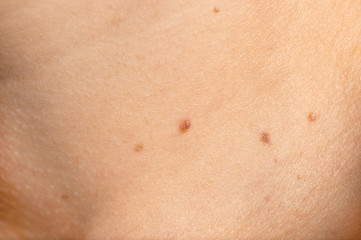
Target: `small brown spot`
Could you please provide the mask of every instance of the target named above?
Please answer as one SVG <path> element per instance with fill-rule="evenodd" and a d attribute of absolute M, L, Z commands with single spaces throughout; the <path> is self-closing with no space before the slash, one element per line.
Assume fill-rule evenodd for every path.
<path fill-rule="evenodd" d="M 62 194 L 61 197 L 62 200 L 68 200 L 69 198 L 70 197 L 66 194 Z"/>
<path fill-rule="evenodd" d="M 187 119 L 185 120 L 184 120 L 180 123 L 179 127 L 179 131 L 183 133 L 187 132 L 188 130 L 191 126 L 191 121 Z"/>
<path fill-rule="evenodd" d="M 138 144 L 134 146 L 134 150 L 135 152 L 139 152 L 143 150 L 144 149 L 144 145 L 142 144 Z"/>
<path fill-rule="evenodd" d="M 297 179 L 300 180 L 301 179 L 300 175 L 297 175 Z"/>
<path fill-rule="evenodd" d="M 261 135 L 261 136 L 260 140 L 265 144 L 270 144 L 270 137 L 269 133 L 265 132 L 264 131 Z"/>
<path fill-rule="evenodd" d="M 111 26 L 118 27 L 119 27 L 119 26 L 125 19 L 123 15 L 116 15 L 112 18 L 111 18 L 110 22 Z"/>
<path fill-rule="evenodd" d="M 271 198 L 270 194 L 269 196 L 268 194 L 265 198 L 264 196 L 264 200 L 267 202 L 270 202 Z"/>
<path fill-rule="evenodd" d="M 278 163 L 278 162 L 277 158 L 274 158 L 274 163 Z"/>
<path fill-rule="evenodd" d="M 317 119 L 317 117 L 315 113 L 312 112 L 308 114 L 308 118 L 307 116 L 309 122 L 315 122 Z"/>
<path fill-rule="evenodd" d="M 218 13 L 220 11 L 219 7 L 215 6 L 217 7 L 214 7 L 214 11 L 213 9 L 214 13 Z"/>

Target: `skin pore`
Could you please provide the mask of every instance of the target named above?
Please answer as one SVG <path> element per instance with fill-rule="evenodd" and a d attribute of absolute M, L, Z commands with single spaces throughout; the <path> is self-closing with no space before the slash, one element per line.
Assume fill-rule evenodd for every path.
<path fill-rule="evenodd" d="M 355 0 L 287 1 L 182 0 L 172 1 L 110 0 L 44 1 L 0 0 L 0 239 L 287 239 L 361 239 L 361 3 Z"/>

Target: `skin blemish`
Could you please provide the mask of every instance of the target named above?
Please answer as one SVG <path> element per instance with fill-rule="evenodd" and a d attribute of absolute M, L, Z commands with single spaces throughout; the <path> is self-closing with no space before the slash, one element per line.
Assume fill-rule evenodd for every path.
<path fill-rule="evenodd" d="M 312 112 L 308 114 L 307 118 L 309 122 L 315 122 L 317 119 L 317 117 L 315 113 Z"/>
<path fill-rule="evenodd" d="M 180 124 L 179 127 L 179 131 L 182 133 L 184 133 L 188 131 L 190 129 L 191 125 L 191 121 L 189 119 L 185 119 L 187 120 L 183 120 Z"/>
<path fill-rule="evenodd" d="M 144 145 L 142 144 L 138 144 L 134 146 L 134 150 L 135 152 L 139 152 L 143 150 L 144 149 Z"/>
<path fill-rule="evenodd" d="M 274 163 L 278 163 L 278 162 L 277 158 L 274 158 Z"/>
<path fill-rule="evenodd" d="M 297 179 L 300 180 L 301 179 L 300 175 L 297 175 Z"/>
<path fill-rule="evenodd" d="M 69 199 L 69 196 L 66 194 L 62 194 L 61 197 L 62 200 L 66 200 L 65 201 Z"/>
<path fill-rule="evenodd" d="M 219 7 L 214 7 L 213 11 L 215 12 L 213 13 L 218 13 L 220 11 Z"/>
<path fill-rule="evenodd" d="M 268 196 L 264 197 L 265 202 L 270 202 L 271 200 L 271 196 L 270 195 L 266 195 Z"/>
<path fill-rule="evenodd" d="M 260 134 L 262 135 L 261 136 L 260 138 L 261 142 L 263 142 L 265 144 L 270 144 L 270 136 L 268 132 L 264 132 Z"/>

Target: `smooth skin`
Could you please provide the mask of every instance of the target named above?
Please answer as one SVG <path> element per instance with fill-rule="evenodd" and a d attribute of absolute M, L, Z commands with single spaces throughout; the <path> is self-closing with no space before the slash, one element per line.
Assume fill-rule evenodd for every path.
<path fill-rule="evenodd" d="M 1 0 L 0 5 L 0 239 L 160 239 L 321 240 L 361 240 L 361 3 L 356 0 L 285 1 L 211 0 L 77 0 L 73 1 L 19 0 Z"/>

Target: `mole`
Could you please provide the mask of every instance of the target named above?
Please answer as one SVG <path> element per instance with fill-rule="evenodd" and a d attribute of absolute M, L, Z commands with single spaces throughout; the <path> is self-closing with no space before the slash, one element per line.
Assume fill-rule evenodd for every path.
<path fill-rule="evenodd" d="M 300 180 L 301 179 L 300 175 L 297 175 L 297 179 Z"/>
<path fill-rule="evenodd" d="M 188 131 L 191 126 L 191 121 L 188 119 L 186 119 L 182 121 L 179 126 L 179 131 L 182 133 L 184 133 Z"/>
<path fill-rule="evenodd" d="M 70 197 L 66 194 L 62 194 L 61 197 L 62 200 L 68 200 L 69 198 Z"/>
<path fill-rule="evenodd" d="M 214 13 L 218 13 L 220 11 L 219 7 L 214 7 L 214 11 L 213 9 Z"/>
<path fill-rule="evenodd" d="M 139 152 L 143 150 L 144 146 L 143 144 L 138 144 L 134 146 L 134 150 L 135 152 Z"/>
<path fill-rule="evenodd" d="M 274 163 L 277 163 L 278 162 L 277 158 L 274 158 Z"/>
<path fill-rule="evenodd" d="M 317 119 L 317 117 L 315 113 L 312 112 L 308 114 L 308 118 L 307 116 L 309 122 L 315 122 Z"/>
<path fill-rule="evenodd" d="M 268 132 L 263 132 L 261 135 L 261 136 L 260 140 L 265 144 L 270 144 L 270 136 Z"/>

